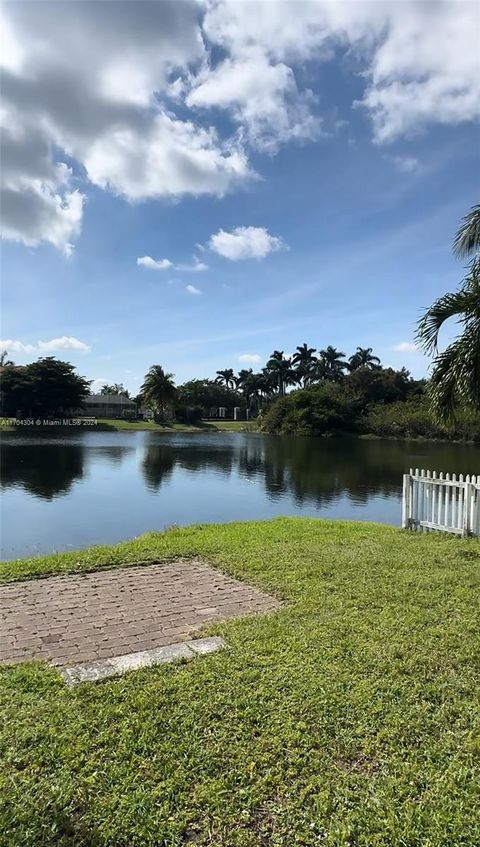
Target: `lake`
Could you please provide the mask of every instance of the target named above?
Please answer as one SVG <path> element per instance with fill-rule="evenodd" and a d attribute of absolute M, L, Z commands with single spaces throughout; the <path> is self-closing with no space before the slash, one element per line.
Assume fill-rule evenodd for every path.
<path fill-rule="evenodd" d="M 265 436 L 254 433 L 221 433 L 81 432 L 58 435 L 17 433 L 3 433 L 1 440 L 1 504 L 2 560 L 120 541 L 151 530 L 161 530 L 170 525 L 269 518 L 280 515 L 298 515 L 374 521 L 400 525 L 402 474 L 411 466 L 456 473 L 478 473 L 480 469 L 480 448 L 476 446 L 424 442 L 352 439 L 323 439 Z"/>

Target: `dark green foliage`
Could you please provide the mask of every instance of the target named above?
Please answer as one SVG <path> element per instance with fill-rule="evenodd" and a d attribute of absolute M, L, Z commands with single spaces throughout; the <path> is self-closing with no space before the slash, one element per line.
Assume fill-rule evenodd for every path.
<path fill-rule="evenodd" d="M 343 430 L 355 430 L 358 409 L 355 404 L 338 386 L 326 383 L 321 385 L 295 391 L 273 403 L 265 414 L 262 423 L 262 429 L 267 433 L 308 435 L 330 435 Z"/>
<path fill-rule="evenodd" d="M 362 367 L 355 370 L 344 379 L 344 389 L 360 401 L 363 406 L 373 403 L 381 402 L 386 404 L 406 399 L 413 395 L 421 395 L 424 390 L 424 381 L 416 381 L 410 378 L 409 372 L 404 368 L 398 371 L 391 368 L 383 368 L 379 367 L 372 369 Z"/>
<path fill-rule="evenodd" d="M 373 369 L 380 366 L 380 360 L 377 356 L 373 355 L 373 351 L 371 347 L 365 348 L 357 347 L 356 352 L 349 358 L 349 368 L 353 371 L 362 368 Z"/>
<path fill-rule="evenodd" d="M 100 393 L 104 395 L 106 394 L 115 395 L 121 395 L 129 398 L 130 396 L 129 392 L 122 383 L 116 383 L 111 385 L 105 384 L 101 386 Z"/>
<path fill-rule="evenodd" d="M 83 399 L 89 392 L 90 383 L 75 372 L 75 368 L 72 364 L 58 360 L 53 357 L 46 357 L 28 365 L 19 367 L 9 366 L 4 369 L 1 376 L 1 388 L 4 414 L 38 417 L 53 417 L 70 413 L 81 408 Z"/>
<path fill-rule="evenodd" d="M 480 442 L 480 414 L 476 413 L 471 410 L 464 410 L 458 412 L 454 426 L 448 428 L 440 423 L 434 418 L 427 397 L 423 397 L 400 402 L 396 402 L 388 405 L 378 404 L 372 405 L 360 422 L 360 428 L 363 432 L 385 437 L 443 439 Z"/>
<path fill-rule="evenodd" d="M 372 370 L 360 368 L 346 377 L 340 384 L 333 384 L 327 381 L 309 388 L 298 390 L 272 402 L 262 420 L 261 429 L 272 434 L 323 435 L 340 434 L 346 432 L 368 434 L 386 437 L 423 438 L 465 441 L 480 441 L 480 414 L 465 409 L 458 412 L 454 426 L 446 426 L 435 419 L 427 398 L 424 381 L 416 381 L 410 378 L 408 371 L 378 368 Z"/>
<path fill-rule="evenodd" d="M 310 348 L 306 342 L 301 345 L 297 346 L 296 351 L 293 355 L 292 362 L 298 376 L 298 381 L 301 381 L 304 388 L 310 382 L 315 370 L 318 361 L 315 355 L 315 348 Z"/>
<path fill-rule="evenodd" d="M 175 419 L 181 423 L 190 424 L 198 423 L 204 415 L 204 411 L 202 406 L 196 406 L 178 405 L 175 409 Z"/>
<path fill-rule="evenodd" d="M 237 384 L 237 379 L 232 368 L 216 371 L 217 375 L 216 381 L 221 385 L 225 385 L 225 387 L 234 390 Z"/>
<path fill-rule="evenodd" d="M 297 370 L 293 365 L 293 360 L 289 358 L 285 358 L 283 351 L 274 350 L 263 371 L 269 382 L 272 391 L 276 391 L 279 396 L 284 396 L 287 386 L 295 385 L 302 379 L 303 369 Z"/>
<path fill-rule="evenodd" d="M 140 392 L 144 404 L 155 412 L 155 419 L 162 420 L 165 418 L 167 412 L 174 402 L 177 395 L 177 391 L 173 379 L 173 374 L 165 372 L 161 365 L 152 365 L 146 375 L 143 384 L 141 387 Z"/>
<path fill-rule="evenodd" d="M 232 407 L 244 405 L 241 394 L 238 392 L 221 384 L 217 381 L 206 379 L 194 379 L 183 384 L 178 387 L 177 401 L 180 406 L 201 406 L 206 414 L 210 408 L 221 407 Z"/>

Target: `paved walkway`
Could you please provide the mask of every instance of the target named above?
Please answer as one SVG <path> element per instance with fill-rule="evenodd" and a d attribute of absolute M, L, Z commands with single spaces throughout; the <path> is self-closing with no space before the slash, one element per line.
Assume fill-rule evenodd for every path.
<path fill-rule="evenodd" d="M 280 606 L 274 598 L 250 586 L 230 578 L 199 560 L 179 560 L 170 563 L 94 572 L 90 574 L 52 577 L 8 584 L 0 587 L 0 662 L 16 662 L 34 659 L 45 660 L 55 665 L 66 665 L 113 657 L 185 641 L 205 625 L 247 614 L 272 611 Z"/>

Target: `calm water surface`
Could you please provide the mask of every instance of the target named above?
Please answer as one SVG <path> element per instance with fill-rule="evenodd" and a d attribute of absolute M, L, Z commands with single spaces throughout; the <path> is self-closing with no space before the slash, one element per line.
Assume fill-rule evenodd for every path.
<path fill-rule="evenodd" d="M 114 542 L 170 525 L 268 518 L 279 515 L 299 515 L 376 521 L 398 525 L 400 521 L 402 475 L 411 465 L 445 472 L 480 473 L 480 447 L 459 445 L 350 439 L 333 440 L 264 436 L 252 433 L 161 434 L 146 432 L 80 432 L 63 436 L 3 434 L 1 446 L 1 505 L 2 559 L 7 559 Z"/>

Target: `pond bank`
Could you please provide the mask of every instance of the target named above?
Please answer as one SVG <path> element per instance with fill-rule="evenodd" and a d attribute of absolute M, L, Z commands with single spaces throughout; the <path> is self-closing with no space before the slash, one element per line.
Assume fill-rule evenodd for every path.
<path fill-rule="evenodd" d="M 200 434 L 219 432 L 242 432 L 268 434 L 262 431 L 255 420 L 251 421 L 216 421 L 205 420 L 196 425 L 177 422 L 172 422 L 161 424 L 149 421 L 128 421 L 112 419 L 99 419 L 95 425 L 79 424 L 68 427 L 51 425 L 50 426 L 2 425 L 0 418 L 0 433 L 24 432 L 62 434 L 68 429 L 76 429 L 94 432 L 130 432 L 183 433 Z M 418 435 L 398 435 L 369 432 L 339 432 L 329 435 L 320 436 L 300 434 L 290 436 L 303 439 L 307 438 L 381 440 L 394 441 L 412 441 L 420 443 L 443 443 L 475 445 L 480 443 L 480 435 L 476 438 L 464 438 L 464 439 Z"/>
<path fill-rule="evenodd" d="M 68 426 L 58 425 L 37 425 L 33 422 L 29 425 L 3 424 L 0 418 L 0 432 L 10 432 L 27 431 L 61 433 L 68 429 L 82 429 L 90 431 L 124 431 L 172 432 L 183 432 L 198 433 L 231 431 L 236 432 L 244 432 L 259 431 L 255 422 L 241 421 L 235 421 L 205 420 L 195 425 L 172 422 L 161 424 L 151 421 L 145 421 L 137 420 L 133 421 L 112 419 L 100 419 L 94 424 L 82 422 Z"/>

